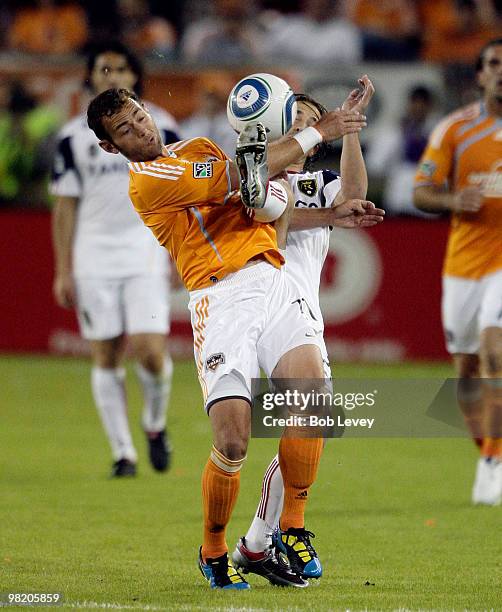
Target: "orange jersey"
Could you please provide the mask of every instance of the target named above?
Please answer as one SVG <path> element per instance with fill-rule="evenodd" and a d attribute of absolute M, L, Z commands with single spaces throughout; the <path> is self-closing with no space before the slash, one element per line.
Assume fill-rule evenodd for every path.
<path fill-rule="evenodd" d="M 483 103 L 476 103 L 447 116 L 434 130 L 421 160 L 415 179 L 415 186 L 429 185 L 446 186 L 454 192 L 469 186 L 481 186 L 483 193 L 482 209 L 477 213 L 456 213 L 452 215 L 450 232 L 444 266 L 444 274 L 471 279 L 478 279 L 487 274 L 502 269 L 502 119 L 487 115 Z"/>
<path fill-rule="evenodd" d="M 129 194 L 135 208 L 144 222 L 152 231 L 161 245 L 167 248 L 176 264 L 179 273 L 188 290 L 200 289 L 214 284 L 230 273 L 238 271 L 252 258 L 261 255 L 276 267 L 280 267 L 284 260 L 278 249 L 275 229 L 272 225 L 255 222 L 248 217 L 239 198 L 232 196 L 229 169 L 230 160 L 217 145 L 205 138 L 195 138 L 168 146 L 168 155 L 149 162 L 131 162 Z"/>

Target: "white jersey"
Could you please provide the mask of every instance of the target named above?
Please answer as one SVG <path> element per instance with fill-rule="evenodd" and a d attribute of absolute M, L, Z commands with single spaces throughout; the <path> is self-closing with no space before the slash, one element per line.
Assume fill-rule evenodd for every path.
<path fill-rule="evenodd" d="M 309 314 L 318 321 L 320 326 L 324 328 L 323 319 L 319 301 L 320 279 L 322 268 L 329 248 L 330 228 L 326 227 L 320 227 L 314 229 L 291 231 L 288 235 L 286 248 L 285 265 L 286 273 L 292 282 L 302 309 L 310 309 Z M 338 174 L 329 170 L 301 173 L 288 173 L 288 181 L 292 189 L 295 200 L 295 208 L 325 208 L 330 206 L 341 187 L 341 181 Z"/>
<path fill-rule="evenodd" d="M 163 274 L 167 269 L 167 255 L 165 249 L 159 245 L 151 232 L 143 223 L 128 197 L 129 173 L 127 160 L 121 155 L 112 155 L 102 150 L 94 133 L 88 126 L 85 113 L 76 117 L 64 126 L 59 135 L 57 153 L 54 160 L 51 190 L 52 195 L 78 198 L 77 216 L 73 246 L 73 273 L 76 278 L 118 279 L 127 277 Z M 150 103 L 145 103 L 157 125 L 166 144 L 178 141 L 177 126 L 173 118 L 166 112 Z"/>

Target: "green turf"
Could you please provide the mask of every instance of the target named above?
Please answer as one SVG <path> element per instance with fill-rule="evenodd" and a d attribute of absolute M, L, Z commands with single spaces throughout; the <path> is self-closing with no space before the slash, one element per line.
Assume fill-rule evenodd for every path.
<path fill-rule="evenodd" d="M 0 365 L 0 591 L 63 591 L 66 601 L 65 608 L 114 603 L 120 609 L 221 610 L 502 609 L 502 508 L 472 508 L 469 499 L 476 454 L 468 440 L 352 439 L 331 441 L 326 450 L 308 510 L 308 525 L 316 534 L 315 544 L 326 569 L 319 585 L 300 592 L 273 588 L 257 577 L 251 577 L 252 591 L 244 593 L 211 592 L 195 567 L 201 535 L 199 479 L 210 445 L 208 421 L 200 407 L 200 395 L 193 366 L 189 362 L 176 365 L 169 425 L 175 447 L 174 466 L 168 475 L 158 475 L 149 468 L 139 424 L 140 394 L 132 375 L 128 379 L 133 432 L 140 454 L 140 473 L 136 480 L 112 481 L 107 479 L 110 456 L 90 395 L 88 363 L 77 360 L 2 357 Z M 228 534 L 231 546 L 244 531 L 255 509 L 262 473 L 278 444 L 273 440 L 252 440 L 242 479 L 241 492 Z M 447 366 L 365 367 L 337 366 L 337 376 L 445 376 L 451 373 Z"/>

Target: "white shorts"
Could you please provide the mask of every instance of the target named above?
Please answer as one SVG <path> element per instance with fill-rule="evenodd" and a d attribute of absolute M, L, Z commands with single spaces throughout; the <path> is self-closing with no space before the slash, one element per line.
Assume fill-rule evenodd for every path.
<path fill-rule="evenodd" d="M 502 327 L 502 271 L 497 271 L 478 280 L 473 280 L 450 276 L 443 276 L 442 317 L 446 340 L 447 349 L 449 353 L 477 354 L 479 350 L 480 342 L 480 332 L 489 327 Z"/>
<path fill-rule="evenodd" d="M 320 348 L 322 338 L 292 300 L 289 285 L 284 269 L 279 270 L 265 262 L 260 262 L 228 276 L 217 284 L 211 287 L 191 292 L 189 305 L 194 336 L 194 355 L 207 411 L 216 400 L 226 397 L 238 397 L 251 401 L 251 379 L 260 377 L 260 367 L 269 378 L 280 358 L 290 350 L 301 345 L 314 344 Z"/>
<path fill-rule="evenodd" d="M 315 330 L 319 337 L 319 346 L 323 364 L 324 378 L 328 380 L 332 380 L 332 375 L 330 363 L 326 345 L 324 338 L 324 323 L 322 319 L 319 321 L 314 315 L 313 304 L 306 298 L 299 294 L 294 281 L 291 281 L 291 289 L 293 297 L 293 300 L 300 300 L 299 306 L 305 316 Z M 320 312 L 320 306 L 316 310 Z"/>
<path fill-rule="evenodd" d="M 129 335 L 148 333 L 166 334 L 169 330 L 169 287 L 167 275 L 158 276 L 138 276 L 118 280 L 100 279 L 76 279 L 77 303 L 77 315 L 82 336 L 89 340 L 104 340 L 117 337 L 125 333 Z"/>

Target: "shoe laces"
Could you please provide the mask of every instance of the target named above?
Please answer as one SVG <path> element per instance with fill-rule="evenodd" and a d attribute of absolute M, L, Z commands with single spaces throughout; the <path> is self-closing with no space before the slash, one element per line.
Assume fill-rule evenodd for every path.
<path fill-rule="evenodd" d="M 292 535 L 305 544 L 306 548 L 313 558 L 318 556 L 313 546 L 310 541 L 310 538 L 316 538 L 314 533 L 303 528 L 291 528 L 285 533 L 288 535 Z"/>
<path fill-rule="evenodd" d="M 223 584 L 229 581 L 230 576 L 237 574 L 242 579 L 239 573 L 229 562 L 227 553 L 221 557 L 216 560 L 211 560 L 210 565 L 212 569 L 214 578 L 216 583 Z"/>

